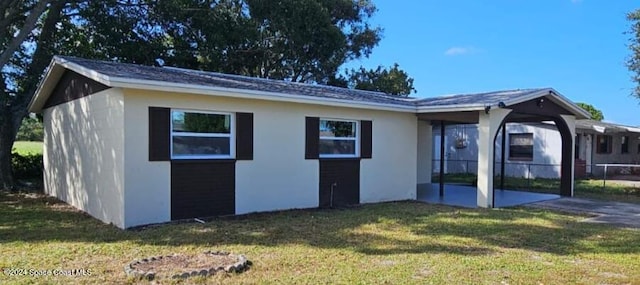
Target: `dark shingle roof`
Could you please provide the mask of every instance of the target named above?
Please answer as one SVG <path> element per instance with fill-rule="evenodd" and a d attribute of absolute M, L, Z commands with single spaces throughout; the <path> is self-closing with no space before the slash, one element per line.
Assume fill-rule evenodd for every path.
<path fill-rule="evenodd" d="M 58 58 L 68 61 L 110 77 L 116 77 L 141 80 L 148 80 L 182 84 L 205 86 L 280 93 L 292 95 L 302 95 L 353 101 L 414 106 L 414 98 L 404 98 L 388 95 L 384 93 L 343 88 L 313 84 L 300 83 L 235 75 L 168 67 L 157 67 L 106 61 L 92 60 L 74 57 L 58 56 Z"/>
<path fill-rule="evenodd" d="M 204 71 L 193 70 L 169 67 L 157 67 L 96 60 L 65 56 L 58 56 L 53 59 L 59 63 L 71 63 L 106 76 L 113 82 L 131 80 L 148 81 L 152 84 L 167 86 L 171 84 L 197 86 L 203 88 L 220 88 L 236 90 L 256 91 L 294 96 L 303 96 L 337 100 L 356 103 L 383 104 L 400 107 L 419 108 L 440 107 L 447 108 L 470 107 L 475 108 L 490 105 L 496 106 L 501 102 L 507 103 L 514 102 L 534 94 L 554 90 L 550 88 L 512 90 L 470 94 L 464 94 L 425 98 L 400 97 L 378 92 L 367 91 L 313 84 L 298 83 L 281 80 L 266 79 Z"/>
<path fill-rule="evenodd" d="M 524 89 L 510 90 L 490 92 L 470 94 L 460 94 L 443 96 L 420 99 L 416 101 L 417 106 L 435 106 L 468 105 L 494 105 L 500 102 L 507 102 L 517 97 L 526 96 L 543 91 L 549 88 L 540 88 L 538 89 Z"/>

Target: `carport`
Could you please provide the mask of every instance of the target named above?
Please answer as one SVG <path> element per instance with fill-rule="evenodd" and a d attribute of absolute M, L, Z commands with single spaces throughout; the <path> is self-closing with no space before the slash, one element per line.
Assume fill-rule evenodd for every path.
<path fill-rule="evenodd" d="M 559 130 L 562 142 L 561 177 L 559 195 L 569 197 L 573 196 L 574 168 L 574 154 L 575 120 L 589 118 L 589 114 L 552 88 L 542 88 L 447 96 L 423 99 L 418 102 L 418 192 L 418 198 L 433 197 L 433 190 L 437 191 L 438 202 L 446 203 L 455 197 L 445 197 L 445 195 L 472 195 L 473 191 L 463 191 L 444 185 L 444 164 L 445 160 L 444 149 L 444 129 L 447 124 L 478 124 L 478 169 L 476 193 L 476 206 L 486 208 L 498 206 L 513 205 L 510 203 L 496 202 L 496 198 L 503 199 L 506 192 L 501 192 L 499 197 L 495 196 L 494 173 L 496 136 L 502 130 L 501 150 L 504 152 L 505 136 L 505 123 L 553 122 Z M 440 132 L 440 182 L 437 186 L 431 184 L 432 163 L 432 147 L 431 136 L 436 130 Z M 520 192 L 510 196 L 509 200 L 525 203 L 537 201 L 540 196 Z M 500 162 L 501 172 L 500 181 L 504 181 L 504 153 Z M 506 190 L 501 184 L 498 189 Z M 425 196 L 425 190 L 431 194 Z M 516 195 L 522 193 L 521 198 Z M 525 196 L 531 196 L 527 200 Z"/>

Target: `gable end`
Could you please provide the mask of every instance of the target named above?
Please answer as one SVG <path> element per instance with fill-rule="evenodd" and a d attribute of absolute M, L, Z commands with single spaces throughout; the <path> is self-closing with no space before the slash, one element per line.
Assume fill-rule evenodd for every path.
<path fill-rule="evenodd" d="M 105 85 L 81 75 L 71 70 L 66 70 L 53 90 L 50 96 L 44 105 L 44 108 L 47 108 L 58 105 L 84 97 L 104 90 L 110 88 Z"/>

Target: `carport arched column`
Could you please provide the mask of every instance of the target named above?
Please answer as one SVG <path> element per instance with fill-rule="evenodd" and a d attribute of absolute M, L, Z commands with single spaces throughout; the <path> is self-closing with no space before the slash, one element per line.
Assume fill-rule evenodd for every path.
<path fill-rule="evenodd" d="M 478 129 L 479 133 L 478 144 L 478 164 L 477 187 L 477 206 L 485 208 L 494 208 L 493 201 L 494 154 L 495 148 L 494 139 L 502 124 L 506 117 L 512 110 L 504 108 L 497 108 L 479 112 L 479 118 Z"/>
<path fill-rule="evenodd" d="M 556 126 L 561 134 L 562 142 L 561 178 L 560 185 L 560 192 L 561 196 L 574 197 L 575 159 L 575 138 L 576 134 L 575 127 L 575 116 L 571 115 L 560 115 L 558 119 L 555 120 Z M 562 124 L 557 120 L 562 120 L 563 124 Z"/>

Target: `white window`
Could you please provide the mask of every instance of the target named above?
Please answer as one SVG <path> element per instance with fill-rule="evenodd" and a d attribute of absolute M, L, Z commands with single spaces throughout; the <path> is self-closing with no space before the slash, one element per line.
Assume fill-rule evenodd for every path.
<path fill-rule="evenodd" d="M 234 125 L 233 116 L 229 113 L 220 113 L 193 111 L 175 110 L 171 110 L 171 150 L 172 158 L 177 159 L 200 159 L 233 158 L 235 151 L 234 146 L 235 146 L 233 133 Z"/>
<path fill-rule="evenodd" d="M 509 140 L 510 143 L 509 148 L 509 160 L 533 160 L 533 133 L 509 133 Z"/>
<path fill-rule="evenodd" d="M 319 156 L 325 158 L 329 158 L 333 157 L 337 158 L 342 157 L 357 157 L 359 151 L 358 138 L 358 121 L 326 119 L 320 119 L 319 130 Z"/>

